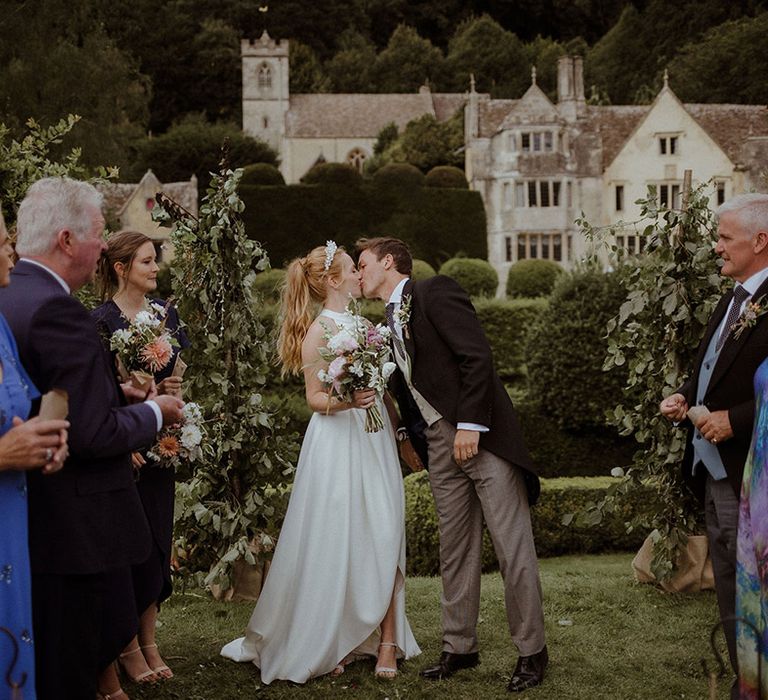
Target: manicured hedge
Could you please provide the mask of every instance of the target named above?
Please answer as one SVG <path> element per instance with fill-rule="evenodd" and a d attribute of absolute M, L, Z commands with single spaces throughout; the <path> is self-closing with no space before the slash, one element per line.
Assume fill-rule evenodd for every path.
<path fill-rule="evenodd" d="M 515 263 L 509 268 L 506 286 L 506 295 L 511 298 L 529 298 L 550 295 L 558 278 L 563 272 L 563 268 L 555 261 L 533 259 L 531 260 L 522 260 Z"/>
<path fill-rule="evenodd" d="M 280 301 L 281 287 L 285 279 L 286 273 L 284 269 L 280 268 L 274 268 L 269 270 L 258 273 L 255 277 L 253 285 L 253 289 L 259 296 L 260 302 L 268 304 L 274 304 Z"/>
<path fill-rule="evenodd" d="M 413 261 L 413 267 L 411 275 L 411 278 L 415 280 L 423 280 L 435 276 L 437 273 L 434 267 L 423 260 L 415 259 Z"/>
<path fill-rule="evenodd" d="M 448 276 L 455 280 L 471 297 L 491 297 L 495 295 L 498 285 L 498 275 L 493 267 L 486 260 L 475 258 L 458 257 L 447 260 L 439 269 L 439 274 Z"/>
<path fill-rule="evenodd" d="M 543 479 L 539 504 L 532 509 L 531 514 L 537 553 L 541 557 L 580 553 L 633 550 L 639 548 L 647 533 L 640 532 L 626 533 L 624 524 L 631 516 L 633 506 L 629 505 L 622 511 L 612 515 L 599 525 L 592 527 L 563 526 L 562 521 L 564 515 L 575 512 L 599 500 L 613 481 L 612 477 L 583 477 L 577 478 Z M 405 477 L 407 572 L 412 575 L 434 575 L 439 573 L 439 538 L 436 513 L 426 471 Z M 483 570 L 490 571 L 497 569 L 498 565 L 489 536 L 486 530 L 483 545 Z M 635 503 L 639 504 L 643 496 L 642 492 L 636 495 Z"/>
<path fill-rule="evenodd" d="M 372 179 L 373 184 L 377 187 L 414 188 L 423 187 L 425 183 L 425 176 L 418 168 L 408 163 L 389 163 L 379 169 L 373 174 Z"/>
<path fill-rule="evenodd" d="M 285 185 L 285 181 L 278 168 L 271 164 L 267 163 L 255 163 L 245 167 L 240 182 L 240 186 L 247 185 L 267 185 L 274 186 Z"/>
<path fill-rule="evenodd" d="M 312 167 L 301 180 L 303 184 L 310 185 L 325 184 L 350 185 L 356 186 L 362 183 L 362 177 L 358 170 L 348 164 L 340 163 L 322 163 Z"/>
<path fill-rule="evenodd" d="M 459 252 L 477 258 L 487 258 L 486 216 L 482 200 L 478 192 L 466 190 L 433 188 L 379 188 L 367 183 L 357 187 L 334 185 L 242 186 L 239 191 L 246 207 L 243 215 L 248 235 L 265 245 L 273 267 L 281 267 L 286 262 L 331 239 L 351 250 L 357 238 L 387 235 L 401 238 L 408 244 L 414 257 L 424 260 L 434 267 Z"/>
<path fill-rule="evenodd" d="M 526 338 L 530 328 L 544 312 L 548 302 L 544 299 L 518 299 L 512 300 L 476 298 L 473 301 L 478 317 L 491 346 L 496 369 L 502 379 L 509 380 L 521 377 L 525 374 L 524 357 Z"/>
<path fill-rule="evenodd" d="M 430 187 L 454 188 L 465 189 L 469 188 L 464 171 L 457 167 L 453 166 L 436 166 L 429 171 L 425 177 L 425 186 Z"/>

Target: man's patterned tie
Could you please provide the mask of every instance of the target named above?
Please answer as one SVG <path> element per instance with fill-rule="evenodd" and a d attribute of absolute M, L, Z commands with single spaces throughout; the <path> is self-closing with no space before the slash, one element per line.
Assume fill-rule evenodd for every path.
<path fill-rule="evenodd" d="M 716 349 L 719 353 L 721 349 L 737 321 L 739 317 L 742 303 L 751 295 L 743 286 L 739 285 L 734 288 L 733 296 L 733 300 L 728 313 L 724 326 L 716 344 Z"/>

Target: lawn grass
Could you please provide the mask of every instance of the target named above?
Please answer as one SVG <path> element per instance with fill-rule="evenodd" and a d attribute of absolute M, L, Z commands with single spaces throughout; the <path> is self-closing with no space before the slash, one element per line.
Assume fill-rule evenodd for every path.
<path fill-rule="evenodd" d="M 714 663 L 708 642 L 710 629 L 717 619 L 714 592 L 670 595 L 633 581 L 630 568 L 631 554 L 556 557 L 541 561 L 550 665 L 544 686 L 525 692 L 525 700 L 640 700 L 699 699 L 708 697 L 700 660 L 704 656 L 711 668 Z M 203 594 L 177 594 L 162 608 L 159 642 L 177 677 L 152 688 L 125 687 L 132 698 L 203 700 L 232 700 L 236 698 L 433 698 L 441 700 L 511 698 L 505 690 L 516 657 L 506 628 L 502 584 L 498 574 L 484 575 L 479 629 L 481 665 L 437 684 L 419 679 L 419 668 L 433 661 L 440 653 L 439 578 L 412 578 L 407 581 L 407 610 L 414 633 L 424 653 L 401 666 L 401 675 L 392 683 L 372 678 L 373 661 L 350 665 L 339 679 L 324 677 L 300 686 L 281 681 L 264 687 L 253 664 L 237 664 L 219 657 L 220 646 L 241 634 L 251 614 L 252 603 L 216 603 Z M 721 697 L 726 699 L 725 682 L 721 682 Z"/>

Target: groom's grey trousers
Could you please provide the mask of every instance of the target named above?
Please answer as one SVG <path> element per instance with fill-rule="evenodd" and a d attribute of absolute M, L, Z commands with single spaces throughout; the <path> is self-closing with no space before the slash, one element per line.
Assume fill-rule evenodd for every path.
<path fill-rule="evenodd" d="M 426 429 L 429 453 L 429 478 L 438 513 L 440 541 L 440 562 L 443 587 L 442 606 L 443 650 L 454 653 L 471 653 L 478 650 L 477 626 L 479 611 L 483 524 L 484 518 L 495 548 L 504 582 L 506 611 L 511 636 L 521 655 L 537 654 L 544 647 L 544 626 L 541 589 L 526 489 L 520 469 L 483 449 L 460 468 L 453 459 L 453 447 L 456 430 L 448 421 L 441 419 Z"/>

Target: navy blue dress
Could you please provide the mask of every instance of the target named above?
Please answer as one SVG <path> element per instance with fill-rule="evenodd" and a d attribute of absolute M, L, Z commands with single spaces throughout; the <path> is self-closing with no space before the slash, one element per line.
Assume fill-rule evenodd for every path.
<path fill-rule="evenodd" d="M 140 615 L 154 603 L 159 603 L 168 598 L 172 590 L 170 571 L 170 563 L 173 528 L 175 477 L 174 469 L 170 467 L 159 467 L 148 458 L 146 463 L 137 473 L 137 487 L 153 536 L 153 549 L 148 561 L 132 567 L 133 583 L 137 609 Z M 114 331 L 125 328 L 130 324 L 115 303 L 110 300 L 95 309 L 92 313 L 107 348 L 109 347 L 109 338 Z M 168 306 L 166 328 L 179 344 L 167 366 L 154 375 L 157 383 L 170 376 L 179 352 L 190 346 L 190 342 L 182 327 L 176 309 L 172 306 Z M 157 299 L 149 300 L 164 307 L 165 301 Z"/>
<path fill-rule="evenodd" d="M 30 565 L 28 550 L 28 535 L 26 474 L 22 471 L 9 470 L 0 472 L 0 626 L 7 628 L 14 636 L 19 648 L 19 656 L 11 675 L 12 682 L 20 683 L 22 674 L 26 672 L 27 678 L 22 688 L 25 699 L 35 698 L 34 654 L 32 626 Z M 16 343 L 4 318 L 0 314 L 0 360 L 2 364 L 2 380 L 0 384 L 0 436 L 10 430 L 14 415 L 26 420 L 29 415 L 31 403 L 39 394 L 20 363 Z M 0 700 L 11 698 L 11 689 L 6 682 L 6 673 L 13 659 L 13 644 L 6 633 L 0 631 Z"/>

